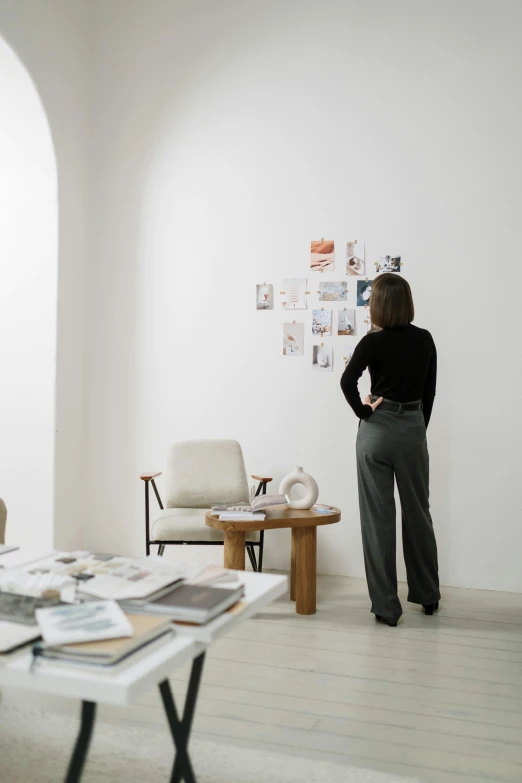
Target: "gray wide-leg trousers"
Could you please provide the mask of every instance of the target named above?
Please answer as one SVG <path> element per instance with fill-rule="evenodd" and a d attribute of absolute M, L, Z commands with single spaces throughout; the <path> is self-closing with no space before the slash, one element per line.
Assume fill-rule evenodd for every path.
<path fill-rule="evenodd" d="M 366 574 L 373 612 L 390 620 L 397 620 L 403 612 L 397 593 L 396 552 L 396 513 L 394 493 L 394 478 L 396 479 L 402 510 L 403 547 L 408 583 L 408 601 L 424 605 L 433 604 L 440 599 L 438 572 L 437 547 L 429 507 L 429 460 L 423 411 L 388 412 L 377 409 L 369 418 L 360 422 L 357 440 L 357 461 L 360 513 Z"/>

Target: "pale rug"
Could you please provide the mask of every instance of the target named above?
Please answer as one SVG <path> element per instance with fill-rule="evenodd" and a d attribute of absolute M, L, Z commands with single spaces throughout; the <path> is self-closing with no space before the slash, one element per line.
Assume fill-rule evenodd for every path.
<path fill-rule="evenodd" d="M 418 779 L 404 778 L 373 771 L 328 762 L 297 758 L 280 753 L 276 754 L 194 738 L 190 741 L 190 753 L 198 783 L 313 783 L 421 783 Z M 79 722 L 63 715 L 3 705 L 0 709 L 0 780 L 12 783 L 26 783 L 33 780 L 39 783 L 59 783 L 63 781 L 78 728 Z M 106 722 L 97 720 L 82 783 L 153 783 L 170 780 L 173 756 L 173 748 L 167 726 L 164 731 L 147 726 L 122 722 Z"/>

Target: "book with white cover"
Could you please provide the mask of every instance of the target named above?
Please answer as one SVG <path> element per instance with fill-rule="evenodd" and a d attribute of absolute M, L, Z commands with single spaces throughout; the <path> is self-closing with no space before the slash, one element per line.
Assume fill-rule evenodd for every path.
<path fill-rule="evenodd" d="M 68 644 L 133 636 L 133 628 L 128 618 L 115 601 L 87 601 L 83 603 L 36 610 L 36 615 L 42 636 L 47 644 L 56 645 Z"/>
<path fill-rule="evenodd" d="M 263 513 L 254 513 L 232 512 L 225 512 L 219 514 L 219 521 L 249 521 L 253 522 L 258 521 L 262 521 L 266 519 L 266 515 Z"/>
<path fill-rule="evenodd" d="M 121 637 L 88 642 L 59 645 L 51 645 L 44 643 L 38 643 L 33 648 L 33 654 L 47 658 L 68 660 L 78 663 L 89 664 L 110 665 L 114 664 L 166 634 L 172 635 L 174 631 L 172 623 L 169 618 L 157 617 L 145 614 L 129 614 L 128 618 L 133 628 L 133 633 L 131 637 Z"/>

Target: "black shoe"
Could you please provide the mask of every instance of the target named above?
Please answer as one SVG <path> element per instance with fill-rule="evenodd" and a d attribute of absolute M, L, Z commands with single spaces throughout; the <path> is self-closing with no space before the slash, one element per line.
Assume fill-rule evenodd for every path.
<path fill-rule="evenodd" d="M 376 614 L 375 616 L 376 620 L 376 621 L 387 624 L 390 627 L 397 627 L 397 621 L 393 621 Z"/>
<path fill-rule="evenodd" d="M 438 601 L 434 604 L 425 605 L 423 606 L 426 615 L 433 615 L 434 612 L 438 610 L 439 606 L 439 602 Z"/>

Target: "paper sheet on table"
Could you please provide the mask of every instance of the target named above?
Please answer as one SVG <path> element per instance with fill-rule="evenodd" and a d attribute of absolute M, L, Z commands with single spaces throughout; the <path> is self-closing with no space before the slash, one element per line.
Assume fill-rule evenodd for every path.
<path fill-rule="evenodd" d="M 40 636 L 40 630 L 37 625 L 32 626 L 22 625 L 18 623 L 14 623 L 9 621 L 0 621 L 0 654 L 8 652 L 22 645 L 35 640 Z"/>

